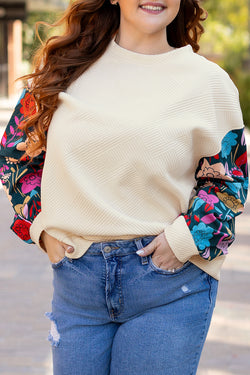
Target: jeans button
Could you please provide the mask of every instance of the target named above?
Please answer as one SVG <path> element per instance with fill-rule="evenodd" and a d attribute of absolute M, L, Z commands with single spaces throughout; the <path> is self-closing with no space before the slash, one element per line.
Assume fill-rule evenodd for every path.
<path fill-rule="evenodd" d="M 108 253 L 113 249 L 109 246 L 105 246 L 103 250 L 104 250 L 104 252 Z"/>

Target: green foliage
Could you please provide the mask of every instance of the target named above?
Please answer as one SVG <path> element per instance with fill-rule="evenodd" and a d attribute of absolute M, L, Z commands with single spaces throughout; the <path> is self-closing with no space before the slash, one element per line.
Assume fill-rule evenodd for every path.
<path fill-rule="evenodd" d="M 23 59 L 30 64 L 37 49 L 41 46 L 41 42 L 36 34 L 36 23 L 40 21 L 46 22 L 50 24 L 54 23 L 58 19 L 59 13 L 54 11 L 48 12 L 42 11 L 44 12 L 36 12 L 32 11 L 34 12 L 30 12 L 26 20 L 23 24 Z M 54 30 L 46 26 L 40 25 L 38 29 L 41 40 L 45 41 L 48 37 L 53 35 Z"/>
<path fill-rule="evenodd" d="M 212 0 L 205 0 L 201 3 L 208 12 L 208 18 L 204 23 L 205 33 L 202 37 L 201 42 L 201 53 L 207 56 L 216 62 L 229 73 L 239 90 L 242 110 L 245 124 L 250 127 L 250 69 L 245 69 L 245 62 L 250 60 L 250 52 L 249 19 L 249 12 L 250 0 L 228 0 L 224 1 Z"/>
<path fill-rule="evenodd" d="M 243 116 L 245 125 L 249 127 L 250 129 L 250 72 L 245 72 L 241 71 L 243 72 L 238 72 L 236 76 L 232 77 L 235 83 L 238 88 L 240 95 L 241 109 L 242 107 Z"/>
<path fill-rule="evenodd" d="M 205 33 L 202 40 L 202 51 L 204 54 L 215 55 L 219 55 L 223 57 L 219 64 L 231 74 L 242 66 L 243 61 L 247 58 L 249 50 L 248 15 L 248 5 L 247 0 L 228 0 L 224 1 L 212 0 L 206 0 L 202 2 L 204 7 L 208 12 L 208 18 L 204 23 L 206 32 Z"/>

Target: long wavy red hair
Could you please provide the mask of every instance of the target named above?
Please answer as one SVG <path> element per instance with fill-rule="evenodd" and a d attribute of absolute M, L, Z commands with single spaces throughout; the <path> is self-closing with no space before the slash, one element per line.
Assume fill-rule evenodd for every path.
<path fill-rule="evenodd" d="M 64 26 L 64 33 L 59 36 L 50 37 L 41 47 L 36 54 L 33 61 L 34 68 L 33 73 L 20 78 L 30 82 L 29 87 L 32 97 L 29 101 L 31 105 L 29 116 L 25 117 L 20 126 L 27 136 L 26 155 L 33 157 L 42 149 L 46 149 L 46 134 L 53 115 L 58 105 L 58 94 L 67 89 L 69 85 L 88 69 L 96 60 L 100 58 L 119 29 L 120 19 L 120 7 L 112 5 L 109 0 L 76 0 L 71 2 L 61 19 L 60 19 L 50 27 Z M 172 23 L 167 28 L 167 40 L 171 46 L 177 48 L 190 44 L 196 53 L 199 49 L 199 39 L 204 30 L 201 21 L 205 20 L 207 15 L 199 4 L 199 0 L 181 0 L 179 13 Z"/>

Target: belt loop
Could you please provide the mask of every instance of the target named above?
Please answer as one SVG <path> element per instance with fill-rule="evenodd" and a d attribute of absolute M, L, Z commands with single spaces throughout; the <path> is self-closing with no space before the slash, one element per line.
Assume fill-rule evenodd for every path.
<path fill-rule="evenodd" d="M 135 239 L 135 243 L 138 251 L 139 250 L 142 249 L 144 247 L 142 243 L 141 239 Z M 141 260 L 142 265 L 148 264 L 148 260 L 147 256 L 145 257 L 141 257 L 140 256 Z"/>

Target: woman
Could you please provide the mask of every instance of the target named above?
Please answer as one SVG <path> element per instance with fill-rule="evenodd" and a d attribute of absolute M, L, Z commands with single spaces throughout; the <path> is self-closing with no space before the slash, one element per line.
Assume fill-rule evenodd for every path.
<path fill-rule="evenodd" d="M 52 321 L 50 336 L 53 350 L 54 374 L 143 375 L 159 374 L 195 375 L 215 304 L 220 270 L 229 246 L 233 242 L 235 217 L 242 212 L 248 188 L 246 146 L 244 136 L 244 128 L 237 90 L 227 74 L 215 64 L 196 54 L 199 48 L 198 41 L 203 29 L 200 22 L 206 17 L 197 0 L 161 0 L 157 3 L 137 0 L 78 0 L 71 3 L 63 18 L 56 25 L 66 25 L 65 34 L 49 39 L 35 58 L 35 73 L 28 75 L 29 87 L 25 89 L 5 132 L 1 145 L 1 180 L 16 212 L 11 229 L 27 243 L 35 243 L 47 253 L 54 270 L 52 312 L 46 314 Z"/>

